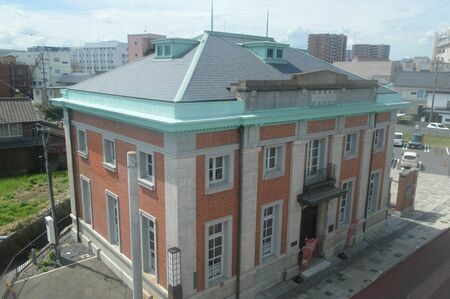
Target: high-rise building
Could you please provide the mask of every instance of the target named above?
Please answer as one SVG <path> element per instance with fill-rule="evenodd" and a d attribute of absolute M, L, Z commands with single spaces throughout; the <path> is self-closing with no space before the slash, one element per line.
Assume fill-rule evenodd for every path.
<path fill-rule="evenodd" d="M 360 60 L 369 61 L 388 61 L 390 52 L 390 45 L 378 44 L 377 45 L 373 44 L 354 44 L 352 47 L 352 60 L 356 59 Z"/>
<path fill-rule="evenodd" d="M 154 47 L 151 41 L 159 38 L 165 38 L 165 36 L 156 34 L 148 33 L 143 34 L 128 34 L 128 62 L 134 61 L 150 54 L 154 52 Z"/>
<path fill-rule="evenodd" d="M 85 46 L 77 48 L 72 48 L 71 55 L 72 63 L 74 72 L 80 72 L 92 74 L 102 73 L 113 69 L 119 66 L 124 65 L 128 62 L 128 48 L 127 43 L 116 41 L 105 41 L 107 42 L 86 43 Z"/>
<path fill-rule="evenodd" d="M 433 45 L 433 53 L 432 58 L 434 59 L 438 59 L 443 62 L 450 63 L 450 28 L 447 28 L 444 32 L 440 33 L 435 33 Z"/>
<path fill-rule="evenodd" d="M 330 63 L 337 61 L 346 61 L 346 54 L 347 36 L 342 34 L 327 34 L 310 34 L 308 38 L 308 53 L 311 55 L 326 61 Z"/>

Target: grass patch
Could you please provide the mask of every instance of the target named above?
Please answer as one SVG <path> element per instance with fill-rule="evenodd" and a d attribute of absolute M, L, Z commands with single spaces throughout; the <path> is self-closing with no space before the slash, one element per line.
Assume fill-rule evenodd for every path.
<path fill-rule="evenodd" d="M 33 216 L 48 208 L 50 204 L 49 199 L 48 186 L 46 173 L 38 174 L 24 175 L 0 179 L 0 234 L 5 234 L 13 230 L 9 225 Z M 60 201 L 68 196 L 68 180 L 66 171 L 54 172 L 52 176 L 54 186 L 55 200 Z"/>
<path fill-rule="evenodd" d="M 441 136 L 429 135 L 424 135 L 424 142 L 423 140 L 424 145 L 429 145 L 433 147 L 440 147 L 444 148 L 446 147 L 450 147 L 450 137 Z M 404 141 L 407 143 L 410 139 L 412 134 L 408 133 L 404 133 Z"/>

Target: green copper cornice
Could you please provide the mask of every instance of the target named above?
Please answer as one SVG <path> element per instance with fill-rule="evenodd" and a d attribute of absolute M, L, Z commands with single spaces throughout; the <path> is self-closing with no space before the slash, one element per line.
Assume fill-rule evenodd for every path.
<path fill-rule="evenodd" d="M 385 94 L 377 94 L 377 102 L 366 102 L 324 106 L 288 108 L 246 112 L 243 100 L 185 103 L 162 102 L 147 100 L 72 91 L 63 92 L 64 98 L 51 99 L 54 104 L 77 111 L 145 128 L 169 132 L 178 133 L 197 131 L 212 131 L 230 128 L 235 128 L 241 125 L 245 126 L 290 123 L 302 120 L 315 120 L 347 115 L 358 115 L 376 112 L 394 111 L 408 105 L 407 101 L 402 103 L 398 94 L 389 93 Z"/>

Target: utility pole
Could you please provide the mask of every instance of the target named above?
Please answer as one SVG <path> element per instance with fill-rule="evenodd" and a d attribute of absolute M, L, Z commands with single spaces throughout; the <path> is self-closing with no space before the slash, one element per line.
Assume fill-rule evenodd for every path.
<path fill-rule="evenodd" d="M 51 172 L 49 167 L 48 158 L 48 151 L 47 144 L 49 133 L 49 129 L 40 125 L 37 125 L 37 131 L 41 133 L 43 147 L 44 151 L 44 155 L 45 165 L 47 175 L 48 183 L 48 187 L 50 198 L 51 208 L 51 212 L 54 223 L 55 235 L 55 256 L 59 261 L 59 252 L 58 248 L 59 242 L 59 237 L 57 225 L 57 218 L 55 202 L 54 197 L 52 179 Z"/>
<path fill-rule="evenodd" d="M 435 98 L 436 87 L 437 83 L 437 79 L 439 63 L 439 59 L 440 58 L 436 57 L 432 64 L 434 68 L 434 80 L 433 87 L 432 100 L 431 107 L 430 111 L 429 122 L 433 122 L 433 114 Z"/>

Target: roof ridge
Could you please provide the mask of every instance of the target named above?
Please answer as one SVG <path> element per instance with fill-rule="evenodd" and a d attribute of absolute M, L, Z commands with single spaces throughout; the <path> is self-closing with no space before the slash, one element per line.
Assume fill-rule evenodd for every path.
<path fill-rule="evenodd" d="M 175 102 L 179 102 L 182 100 L 192 78 L 194 72 L 200 59 L 200 57 L 206 44 L 209 34 L 206 30 L 204 34 L 204 35 L 197 46 L 198 47 L 194 55 L 182 81 L 173 100 Z"/>

